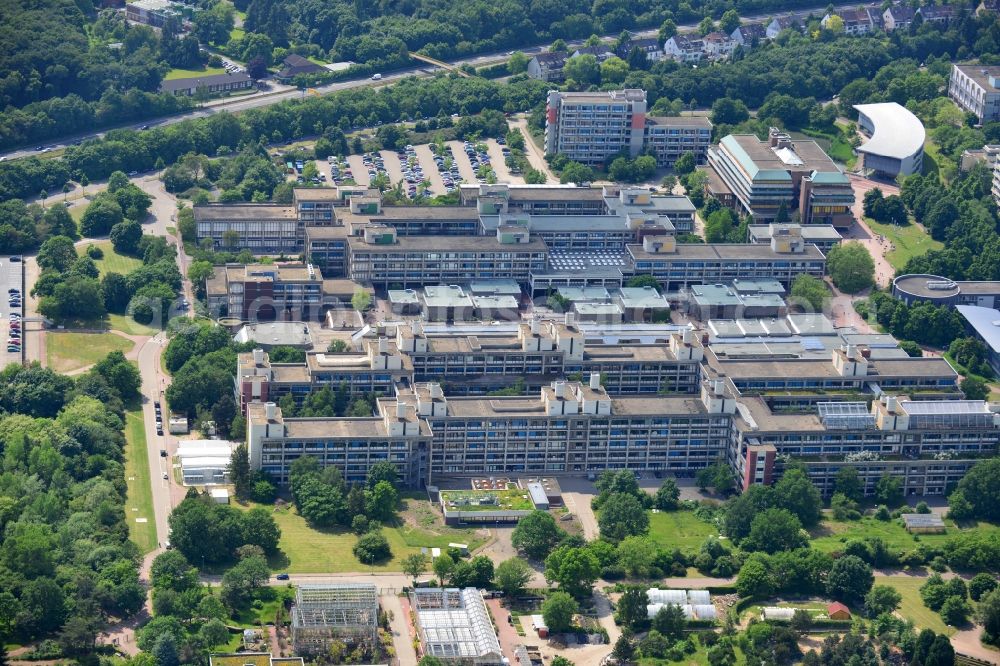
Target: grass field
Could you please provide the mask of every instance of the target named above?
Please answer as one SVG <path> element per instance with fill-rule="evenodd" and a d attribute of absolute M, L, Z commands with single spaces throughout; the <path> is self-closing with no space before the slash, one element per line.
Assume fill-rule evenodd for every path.
<path fill-rule="evenodd" d="M 157 547 L 157 537 L 153 506 L 147 447 L 142 411 L 138 408 L 127 411 L 125 432 L 127 444 L 125 455 L 125 467 L 127 486 L 126 519 L 128 523 L 131 540 L 138 545 L 143 553 L 150 552 Z M 137 523 L 135 518 L 146 518 L 147 523 Z"/>
<path fill-rule="evenodd" d="M 113 314 L 108 314 L 108 321 L 111 328 L 122 332 L 129 335 L 140 335 L 151 336 L 156 334 L 159 330 L 139 323 L 131 317 L 127 315 Z"/>
<path fill-rule="evenodd" d="M 876 584 L 887 584 L 895 588 L 902 596 L 902 602 L 898 612 L 904 618 L 912 620 L 918 629 L 931 629 L 938 633 L 943 633 L 951 637 L 957 630 L 944 624 L 939 614 L 931 610 L 924 605 L 919 593 L 919 589 L 926 579 L 922 577 L 898 576 L 876 578 Z"/>
<path fill-rule="evenodd" d="M 841 551 L 847 541 L 871 536 L 882 538 L 890 549 L 911 550 L 921 543 L 932 545 L 940 545 L 960 531 L 973 529 L 979 531 L 996 531 L 1000 528 L 986 523 L 976 523 L 957 525 L 949 519 L 944 519 L 948 530 L 943 534 L 921 534 L 918 542 L 902 525 L 900 520 L 880 521 L 870 516 L 865 516 L 861 520 L 843 522 L 824 520 L 818 527 L 813 529 L 811 543 L 812 547 L 825 552 Z"/>
<path fill-rule="evenodd" d="M 421 547 L 447 547 L 448 543 L 459 542 L 468 544 L 471 550 L 476 548 L 484 542 L 472 529 L 456 529 L 443 527 L 439 524 L 430 530 L 404 525 L 396 527 L 384 527 L 383 532 L 391 546 L 392 560 L 376 565 L 364 565 L 355 558 L 352 549 L 358 538 L 348 529 L 314 529 L 290 506 L 274 510 L 272 514 L 281 531 L 278 554 L 270 559 L 273 570 L 294 573 L 392 572 L 401 570 L 401 560 L 411 554 L 419 552 Z"/>
<path fill-rule="evenodd" d="M 196 78 L 204 76 L 208 76 L 226 73 L 226 69 L 221 68 L 206 67 L 198 70 L 178 69 L 173 69 L 168 72 L 163 80 L 173 80 L 191 78 Z"/>
<path fill-rule="evenodd" d="M 102 275 L 108 272 L 113 272 L 125 275 L 142 265 L 142 260 L 139 258 L 118 254 L 110 241 L 101 241 L 93 244 L 103 252 L 103 258 L 99 260 L 95 260 L 95 264 Z"/>
<path fill-rule="evenodd" d="M 665 512 L 650 513 L 650 526 L 649 537 L 668 550 L 676 547 L 686 552 L 697 551 L 708 536 L 718 536 L 718 532 L 714 526 L 699 519 L 690 511 Z"/>
<path fill-rule="evenodd" d="M 133 342 L 111 333 L 85 333 L 49 331 L 45 333 L 46 357 L 48 367 L 58 372 L 67 372 L 91 365 L 103 359 L 109 352 L 119 350 L 127 353 L 133 346 Z"/>
<path fill-rule="evenodd" d="M 896 248 L 885 255 L 890 264 L 897 269 L 902 269 L 910 258 L 920 256 L 931 250 L 941 249 L 944 244 L 933 239 L 917 225 L 913 224 L 902 226 L 879 223 L 865 217 L 865 222 L 874 233 L 883 234 Z"/>

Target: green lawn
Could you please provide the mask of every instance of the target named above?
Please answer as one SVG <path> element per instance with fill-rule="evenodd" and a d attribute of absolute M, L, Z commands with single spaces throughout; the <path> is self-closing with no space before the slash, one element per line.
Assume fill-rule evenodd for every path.
<path fill-rule="evenodd" d="M 931 610 L 924 605 L 919 593 L 919 589 L 926 579 L 922 577 L 901 576 L 877 577 L 875 583 L 890 585 L 900 592 L 902 600 L 898 613 L 905 618 L 912 620 L 918 629 L 927 628 L 951 636 L 957 630 L 944 624 L 939 614 Z"/>
<path fill-rule="evenodd" d="M 58 372 L 66 372 L 92 365 L 105 357 L 109 352 L 119 350 L 127 353 L 133 346 L 133 342 L 112 333 L 82 333 L 62 331 L 50 331 L 45 333 L 46 358 L 48 367 Z"/>
<path fill-rule="evenodd" d="M 137 322 L 131 317 L 127 315 L 113 314 L 108 314 L 108 321 L 111 328 L 122 332 L 129 335 L 134 335 L 151 336 L 157 333 L 158 329 L 153 328 Z"/>
<path fill-rule="evenodd" d="M 919 541 L 906 531 L 900 520 L 880 521 L 871 516 L 865 516 L 861 520 L 841 522 L 825 519 L 812 532 L 811 546 L 826 553 L 842 550 L 845 543 L 851 540 L 871 536 L 882 538 L 891 549 L 904 550 L 911 550 L 921 543 L 932 545 L 941 545 L 952 536 L 963 530 L 974 529 L 978 531 L 996 531 L 1000 528 L 986 523 L 972 523 L 959 526 L 949 519 L 944 519 L 948 530 L 943 534 L 927 534 L 919 535 Z"/>
<path fill-rule="evenodd" d="M 186 69 L 172 69 L 165 75 L 164 80 L 171 80 L 192 78 L 196 78 L 204 76 L 208 76 L 227 73 L 225 69 L 220 67 L 203 67 L 205 68 L 192 70 Z"/>
<path fill-rule="evenodd" d="M 865 221 L 873 233 L 883 234 L 896 248 L 885 255 L 890 264 L 898 270 L 903 268 L 910 258 L 920 256 L 931 250 L 937 250 L 943 247 L 942 243 L 933 239 L 917 225 L 911 224 L 904 226 L 879 223 L 865 217 Z"/>
<path fill-rule="evenodd" d="M 278 554 L 270 559 L 273 570 L 294 573 L 338 573 L 379 571 L 384 572 L 401 571 L 401 559 L 418 551 L 422 547 L 434 547 L 445 548 L 451 542 L 467 543 L 472 550 L 484 542 L 472 529 L 454 529 L 438 525 L 430 530 L 407 525 L 395 527 L 385 527 L 383 531 L 390 545 L 393 557 L 390 561 L 377 565 L 364 565 L 355 558 L 352 549 L 358 538 L 348 529 L 315 529 L 309 526 L 292 505 L 274 510 L 272 514 L 281 530 Z"/>
<path fill-rule="evenodd" d="M 650 513 L 650 527 L 649 536 L 667 550 L 678 548 L 686 552 L 697 551 L 708 536 L 718 536 L 718 532 L 714 526 L 699 519 L 690 511 L 666 512 Z"/>
<path fill-rule="evenodd" d="M 103 252 L 103 258 L 99 260 L 95 260 L 95 264 L 102 275 L 108 272 L 114 272 L 124 275 L 141 266 L 143 262 L 140 258 L 122 255 L 115 251 L 113 245 L 110 241 L 102 241 L 93 244 Z"/>
<path fill-rule="evenodd" d="M 157 545 L 157 537 L 152 498 L 147 445 L 141 408 L 127 411 L 125 433 L 127 442 L 125 454 L 125 469 L 127 485 L 126 519 L 128 523 L 131 540 L 139 546 L 140 550 L 144 553 L 154 550 Z M 137 523 L 136 518 L 145 518 L 147 523 Z"/>
<path fill-rule="evenodd" d="M 234 28 L 230 32 L 230 36 L 231 40 L 235 40 L 242 39 L 245 35 L 245 31 L 241 28 Z"/>

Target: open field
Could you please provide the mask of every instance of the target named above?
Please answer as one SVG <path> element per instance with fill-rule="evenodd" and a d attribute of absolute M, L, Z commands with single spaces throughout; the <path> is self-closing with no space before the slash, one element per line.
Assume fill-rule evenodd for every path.
<path fill-rule="evenodd" d="M 900 226 L 875 222 L 869 218 L 865 218 L 866 223 L 873 233 L 882 234 L 893 244 L 894 249 L 885 254 L 885 258 L 897 270 L 902 269 L 910 258 L 921 256 L 931 250 L 937 250 L 943 247 L 942 243 L 931 238 L 922 228 L 915 224 Z"/>
<path fill-rule="evenodd" d="M 676 547 L 686 552 L 697 551 L 708 536 L 718 536 L 718 532 L 714 526 L 699 519 L 690 511 L 665 512 L 650 513 L 650 527 L 649 536 L 660 545 L 669 550 Z"/>
<path fill-rule="evenodd" d="M 109 241 L 101 241 L 93 244 L 103 252 L 103 259 L 95 260 L 95 264 L 102 275 L 108 272 L 113 272 L 125 275 L 142 265 L 142 260 L 138 258 L 119 254 L 114 249 L 113 244 Z"/>
<path fill-rule="evenodd" d="M 199 70 L 177 69 L 172 69 L 165 75 L 164 80 L 172 80 L 202 77 L 226 73 L 226 70 L 222 68 L 214 68 L 206 67 Z"/>
<path fill-rule="evenodd" d="M 893 576 L 876 579 L 876 583 L 890 585 L 902 594 L 902 603 L 897 613 L 903 617 L 912 620 L 918 629 L 927 628 L 951 636 L 956 632 L 955 628 L 945 625 L 939 614 L 931 610 L 924 605 L 919 593 L 919 588 L 927 580 L 922 577 L 900 576 Z"/>
<path fill-rule="evenodd" d="M 80 369 L 98 362 L 111 352 L 118 350 L 128 352 L 133 346 L 133 342 L 111 333 L 84 333 L 46 331 L 46 358 L 48 367 L 58 372 L 65 372 Z"/>
<path fill-rule="evenodd" d="M 959 526 L 949 519 L 944 519 L 948 530 L 943 534 L 920 534 L 918 542 L 902 525 L 901 520 L 880 521 L 871 516 L 865 516 L 861 520 L 842 522 L 825 519 L 811 531 L 811 546 L 826 553 L 842 550 L 845 543 L 851 540 L 867 537 L 878 537 L 884 540 L 890 549 L 911 550 L 921 543 L 937 546 L 942 544 L 960 531 L 973 529 L 979 531 L 996 531 L 1000 528 L 984 522 L 975 522 Z"/>
<path fill-rule="evenodd" d="M 401 525 L 382 528 L 392 550 L 392 560 L 376 565 L 364 565 L 355 558 L 352 549 L 358 537 L 346 528 L 315 529 L 309 526 L 290 504 L 280 509 L 273 509 L 272 514 L 281 531 L 278 554 L 270 559 L 273 570 L 301 573 L 391 572 L 400 570 L 402 559 L 411 554 L 419 552 L 421 547 L 436 547 L 445 548 L 451 542 L 467 543 L 472 550 L 484 542 L 472 529 L 456 529 L 444 527 L 439 524 L 431 529 L 414 526 L 405 522 Z M 416 500 L 406 500 L 409 505 Z"/>
<path fill-rule="evenodd" d="M 126 519 L 128 523 L 131 540 L 139 546 L 143 554 L 154 550 L 157 545 L 156 525 L 154 515 L 148 459 L 148 452 L 141 407 L 127 411 L 125 432 L 127 444 L 125 454 L 125 469 L 127 484 Z M 145 518 L 147 522 L 138 524 L 135 518 Z"/>

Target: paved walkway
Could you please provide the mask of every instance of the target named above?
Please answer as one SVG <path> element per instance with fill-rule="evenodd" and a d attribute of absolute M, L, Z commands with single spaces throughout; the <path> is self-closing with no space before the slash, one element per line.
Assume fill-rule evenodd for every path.
<path fill-rule="evenodd" d="M 391 614 L 390 629 L 392 633 L 396 653 L 400 666 L 415 666 L 418 661 L 413 645 L 413 637 L 410 624 L 408 606 L 404 608 L 403 600 L 399 597 L 394 595 L 382 595 L 380 600 L 383 610 Z"/>
<path fill-rule="evenodd" d="M 883 288 L 889 286 L 895 274 L 895 269 L 885 258 L 884 254 L 891 250 L 888 241 L 883 242 L 879 240 L 879 236 L 870 229 L 864 220 L 863 207 L 863 198 L 866 191 L 875 188 L 881 189 L 884 196 L 899 195 L 899 187 L 894 184 L 869 179 L 853 174 L 849 174 L 855 197 L 855 202 L 852 209 L 856 222 L 847 233 L 843 234 L 845 240 L 855 240 L 864 245 L 871 255 L 875 264 L 876 283 Z"/>
<path fill-rule="evenodd" d="M 512 127 L 520 131 L 524 138 L 525 146 L 525 156 L 532 168 L 542 172 L 547 178 L 549 183 L 557 183 L 560 181 L 551 170 L 545 159 L 543 150 L 539 148 L 532 138 L 528 129 L 526 117 L 522 114 L 518 114 L 511 122 Z"/>

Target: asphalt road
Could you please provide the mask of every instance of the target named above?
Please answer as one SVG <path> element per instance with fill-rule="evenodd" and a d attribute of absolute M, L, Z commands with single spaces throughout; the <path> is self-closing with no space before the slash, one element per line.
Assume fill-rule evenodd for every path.
<path fill-rule="evenodd" d="M 272 84 L 270 90 L 243 97 L 208 102 L 200 108 L 169 118 L 125 124 L 113 129 L 131 128 L 138 129 L 147 123 L 151 127 L 168 125 L 194 118 L 206 117 L 223 111 L 238 112 L 304 96 L 304 92 L 292 87 Z M 391 73 L 385 73 L 380 81 L 373 81 L 369 77 L 333 83 L 315 88 L 316 93 L 323 95 L 338 91 L 367 86 L 383 86 L 411 76 L 430 76 L 440 68 L 422 63 Z M 504 61 L 510 52 L 502 51 L 449 61 L 455 68 L 467 64 L 477 67 Z M 825 9 L 826 5 L 816 4 L 813 8 L 786 12 L 760 14 L 742 17 L 744 22 L 755 22 L 770 18 L 790 16 L 804 18 L 812 11 Z M 61 138 L 57 141 L 43 143 L 50 150 L 62 149 L 76 142 L 104 135 L 105 131 L 86 133 Z M 0 154 L 0 160 L 14 159 L 40 154 L 33 147 L 26 147 Z M 548 44 L 519 49 L 523 54 L 532 55 L 545 50 Z M 644 37 L 656 35 L 659 29 L 640 30 L 637 34 Z M 696 30 L 697 24 L 678 25 L 679 32 Z M 834 8 L 854 8 L 858 3 L 843 3 Z M 568 42 L 569 48 L 582 45 L 582 41 Z M 618 34 L 604 36 L 605 39 L 616 39 Z"/>

